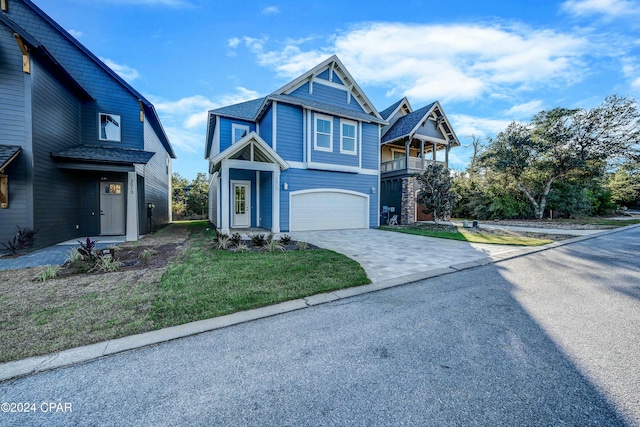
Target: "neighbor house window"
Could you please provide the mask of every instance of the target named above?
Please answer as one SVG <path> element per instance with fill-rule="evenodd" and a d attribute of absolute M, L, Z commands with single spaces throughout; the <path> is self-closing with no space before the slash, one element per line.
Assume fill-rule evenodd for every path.
<path fill-rule="evenodd" d="M 351 121 L 341 120 L 341 131 L 340 142 L 341 140 L 340 151 L 341 153 L 357 155 L 357 144 L 356 133 L 357 123 Z"/>
<path fill-rule="evenodd" d="M 315 130 L 314 149 L 322 151 L 327 151 L 331 152 L 333 150 L 332 119 L 331 117 L 320 115 L 315 115 Z"/>
<path fill-rule="evenodd" d="M 121 142 L 121 117 L 118 115 L 109 114 L 105 113 L 99 113 L 99 140 Z"/>
<path fill-rule="evenodd" d="M 249 126 L 236 124 L 232 124 L 232 143 L 234 143 L 240 140 L 249 134 L 250 130 Z"/>

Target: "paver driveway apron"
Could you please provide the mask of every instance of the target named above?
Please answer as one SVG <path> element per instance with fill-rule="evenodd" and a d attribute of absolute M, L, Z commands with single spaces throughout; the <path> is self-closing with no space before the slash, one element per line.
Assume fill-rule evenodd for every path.
<path fill-rule="evenodd" d="M 326 249 L 341 253 L 359 262 L 374 283 L 419 273 L 438 268 L 443 268 L 464 262 L 482 259 L 514 250 L 513 246 L 470 243 L 445 239 L 441 239 L 373 229 L 294 232 L 289 234 L 294 240 L 305 241 Z"/>

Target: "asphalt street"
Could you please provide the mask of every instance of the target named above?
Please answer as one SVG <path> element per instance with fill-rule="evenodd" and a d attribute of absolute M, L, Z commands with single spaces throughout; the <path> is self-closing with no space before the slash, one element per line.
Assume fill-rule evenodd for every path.
<path fill-rule="evenodd" d="M 395 425 L 418 426 L 487 425 L 522 426 L 640 426 L 640 227 L 622 232 L 493 264 L 202 334 L 0 384 L 0 426 L 44 425 L 159 426 L 167 425 L 237 426 L 382 426 Z M 35 412 L 5 412 L 4 402 L 26 405 Z"/>

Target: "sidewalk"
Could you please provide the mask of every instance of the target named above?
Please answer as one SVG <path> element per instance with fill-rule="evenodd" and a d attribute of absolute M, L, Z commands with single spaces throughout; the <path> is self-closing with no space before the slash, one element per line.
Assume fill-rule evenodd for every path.
<path fill-rule="evenodd" d="M 16 361 L 0 364 L 0 381 L 4 381 L 62 367 L 88 362 L 98 358 L 136 349 L 230 326 L 322 304 L 410 283 L 425 279 L 444 275 L 551 249 L 635 228 L 640 228 L 639 224 L 614 229 L 601 231 L 585 236 L 581 236 L 538 247 L 524 247 L 469 261 L 465 261 L 387 280 L 377 282 L 362 286 L 340 290 L 285 302 L 279 304 L 185 324 L 71 349 L 48 355 L 38 356 Z"/>

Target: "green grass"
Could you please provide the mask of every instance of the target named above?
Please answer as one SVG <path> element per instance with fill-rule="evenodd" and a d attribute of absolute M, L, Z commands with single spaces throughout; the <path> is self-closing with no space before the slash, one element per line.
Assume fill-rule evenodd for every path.
<path fill-rule="evenodd" d="M 463 241 L 474 243 L 480 243 L 524 246 L 539 246 L 553 242 L 549 239 L 543 239 L 523 236 L 507 235 L 498 235 L 490 233 L 486 233 L 481 231 L 477 232 L 468 232 L 457 229 L 456 231 L 434 230 L 415 228 L 380 227 L 381 230 L 392 231 L 423 236 Z"/>
<path fill-rule="evenodd" d="M 366 284 L 370 282 L 361 266 L 356 262 L 344 256 L 327 250 L 234 253 L 209 248 L 215 232 L 203 230 L 202 224 L 192 224 L 192 233 L 201 233 L 203 237 L 195 239 L 193 245 L 177 260 L 170 265 L 161 282 L 150 312 L 150 320 L 160 327 L 174 325 L 260 307 L 325 292 Z"/>
<path fill-rule="evenodd" d="M 632 219 L 624 220 L 601 218 L 588 218 L 586 219 L 557 220 L 553 220 L 555 221 L 567 222 L 568 223 L 586 225 L 596 225 L 617 227 L 621 227 L 629 225 L 640 224 L 640 219 Z"/>

